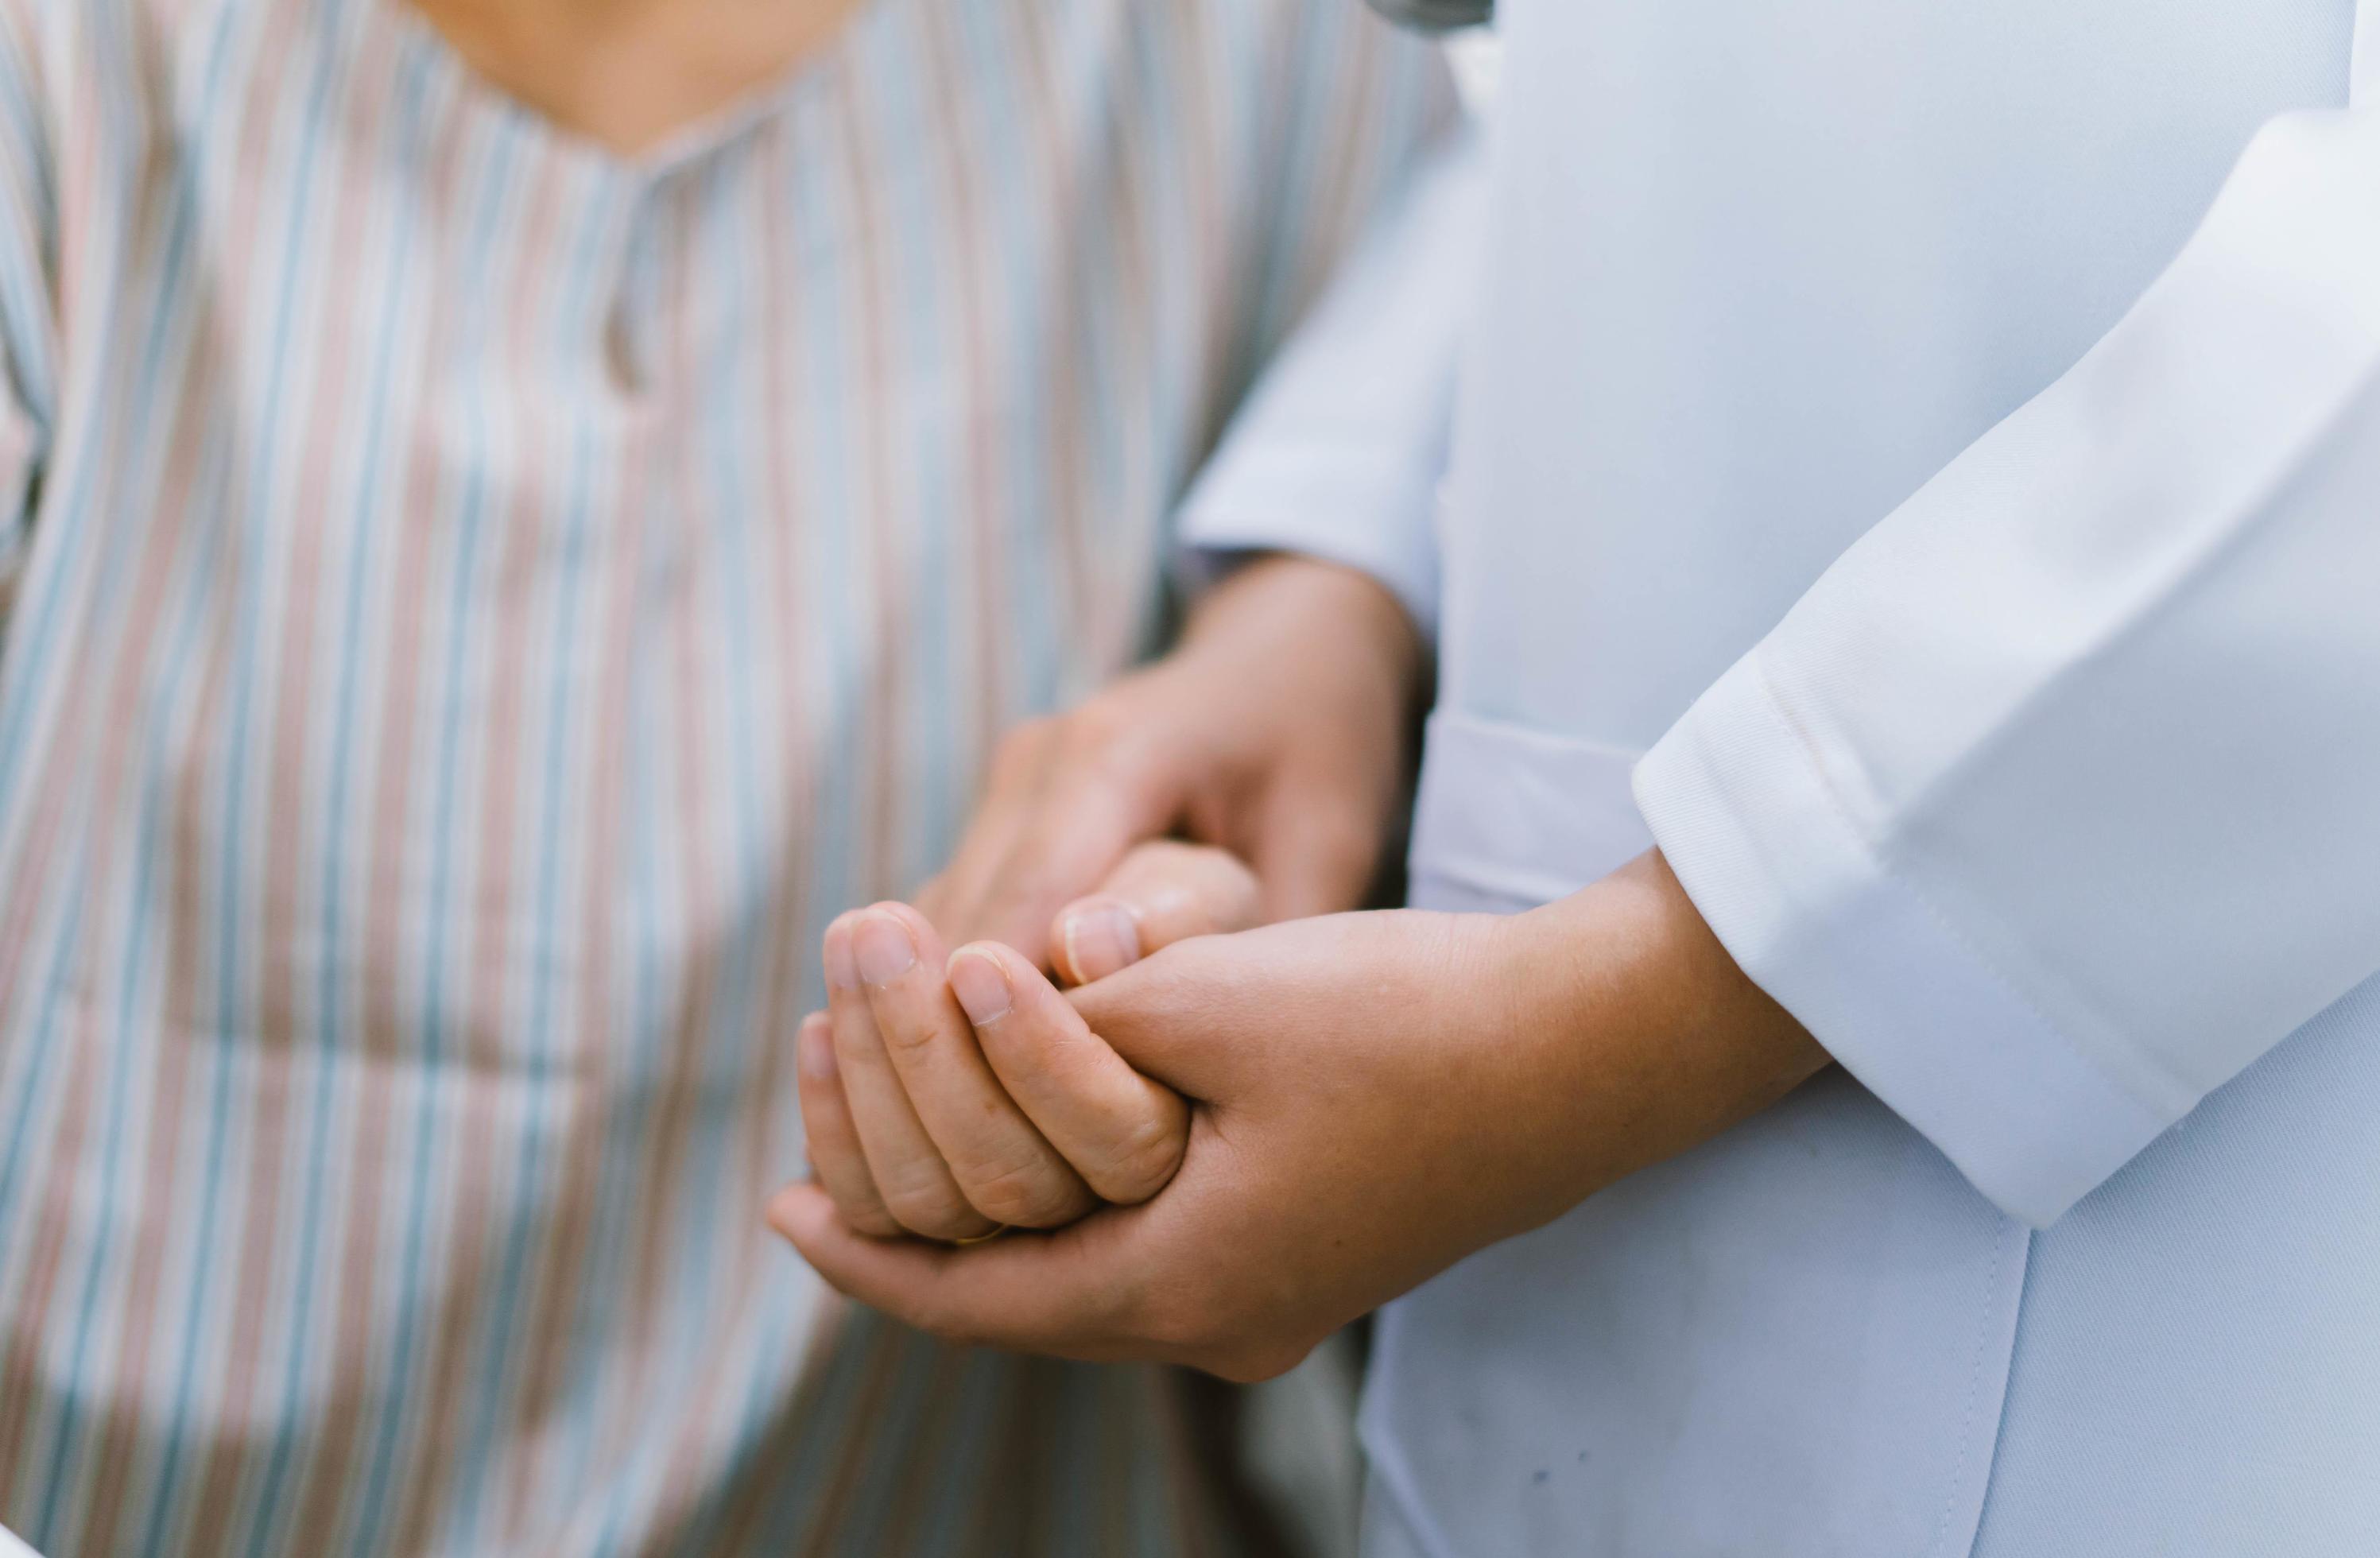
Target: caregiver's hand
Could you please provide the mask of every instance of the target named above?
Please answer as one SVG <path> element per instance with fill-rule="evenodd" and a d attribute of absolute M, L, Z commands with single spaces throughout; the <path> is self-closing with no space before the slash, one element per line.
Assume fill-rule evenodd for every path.
<path fill-rule="evenodd" d="M 1182 1360 L 1238 1380 L 1287 1369 L 1332 1330 L 1486 1245 L 1548 1221 L 1608 1183 L 1697 1143 L 1780 1097 L 1826 1062 L 1816 1044 L 1739 971 L 1656 854 L 1560 904 L 1513 919 L 1392 913 L 1337 916 L 1184 943 L 1070 996 L 1073 1007 L 1132 1065 L 1197 1100 L 1180 1173 L 1146 1205 L 1104 1211 L 1057 1233 L 958 1249 L 861 1236 L 816 1186 L 794 1186 L 771 1203 L 771 1220 L 833 1284 L 856 1297 L 945 1336 L 1083 1357 Z M 1027 992 L 1017 958 L 1006 969 L 1018 998 L 985 1040 L 1030 1052 L 1011 1024 L 1064 1025 L 1046 984 Z"/>
<path fill-rule="evenodd" d="M 1306 559 L 1278 556 L 1253 562 L 1207 593 L 1193 613 L 1179 648 L 1161 662 L 1111 687 L 1071 712 L 1022 727 L 1002 744 L 986 797 L 949 869 L 919 895 L 918 908 L 954 940 L 1002 940 L 1080 981 L 1110 971 L 1153 949 L 1116 943 L 1061 909 L 1100 885 L 1137 843 L 1172 834 L 1222 847 L 1255 867 L 1267 919 L 1353 908 L 1373 882 L 1404 785 L 1409 732 L 1426 673 L 1425 647 L 1401 606 L 1378 584 L 1353 570 Z M 1059 961 L 1071 944 L 1091 962 L 1071 969 Z"/>
<path fill-rule="evenodd" d="M 1142 1202 L 1163 1186 L 1180 1162 L 1187 1138 L 1188 1108 L 1177 1093 L 1139 1075 L 1097 1039 L 1026 959 L 999 943 L 980 943 L 949 957 L 932 922 L 913 907 L 886 903 L 838 918 L 822 943 L 831 1009 L 808 1019 L 799 1033 L 796 1075 L 812 1171 L 851 1226 L 875 1236 L 977 1237 L 1002 1224 L 1048 1228 L 1074 1221 L 1101 1203 Z M 1241 930 L 1257 921 L 1257 884 L 1245 864 L 1215 849 L 1163 840 L 1137 846 L 1071 919 L 1101 930 L 1104 948 L 1129 943 L 1135 957 L 1191 936 Z M 1078 934 L 1058 950 L 1061 968 L 1108 952 L 1083 947 Z"/>

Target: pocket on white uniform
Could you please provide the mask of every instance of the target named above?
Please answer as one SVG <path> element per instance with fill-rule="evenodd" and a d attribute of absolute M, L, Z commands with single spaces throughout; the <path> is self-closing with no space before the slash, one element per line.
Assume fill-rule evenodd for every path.
<path fill-rule="evenodd" d="M 1650 847 L 1652 840 L 1631 796 L 1630 777 L 1640 752 L 1453 711 L 1440 711 L 1429 719 L 1410 858 L 1414 902 L 1423 907 L 1513 911 L 1564 897 Z"/>

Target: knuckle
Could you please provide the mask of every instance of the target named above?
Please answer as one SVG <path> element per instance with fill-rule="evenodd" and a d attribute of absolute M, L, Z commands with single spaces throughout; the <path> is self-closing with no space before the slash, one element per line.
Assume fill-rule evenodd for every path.
<path fill-rule="evenodd" d="M 995 786 L 1010 786 L 1028 780 L 1038 767 L 1043 749 L 1060 724 L 1056 718 L 1045 715 L 1030 719 L 1010 729 L 993 747 L 990 773 Z"/>
<path fill-rule="evenodd" d="M 922 1182 L 884 1188 L 883 1197 L 889 1213 L 904 1230 L 927 1238 L 950 1239 L 967 1235 L 980 1227 L 981 1217 L 950 1183 Z"/>
<path fill-rule="evenodd" d="M 844 1218 L 854 1230 L 868 1237 L 882 1239 L 897 1238 L 907 1231 L 880 1205 L 871 1202 L 844 1211 Z"/>
<path fill-rule="evenodd" d="M 967 1187 L 968 1199 L 977 1211 L 996 1222 L 1020 1227 L 1052 1228 L 1075 1220 L 1080 1211 L 1081 1195 L 1063 1175 L 1043 1162 L 1012 1164 L 971 1180 Z"/>
<path fill-rule="evenodd" d="M 905 1014 L 899 1016 L 880 1016 L 875 1025 L 887 1053 L 898 1056 L 917 1056 L 934 1048 L 938 1036 L 930 1023 L 916 1019 Z"/>
<path fill-rule="evenodd" d="M 1186 1149 L 1186 1136 L 1172 1119 L 1153 1117 L 1135 1123 L 1112 1147 L 1107 1188 L 1108 1199 L 1130 1206 L 1148 1200 L 1165 1187 L 1178 1172 Z"/>
<path fill-rule="evenodd" d="M 1066 770 L 1091 789 L 1128 787 L 1140 772 L 1144 737 L 1128 711 L 1108 702 L 1094 700 L 1072 715 L 1058 746 Z"/>
<path fill-rule="evenodd" d="M 1105 696 L 1094 696 L 1079 705 L 1064 717 L 1059 731 L 1060 747 L 1070 756 L 1078 756 L 1109 744 L 1123 727 L 1123 721 L 1112 701 Z"/>

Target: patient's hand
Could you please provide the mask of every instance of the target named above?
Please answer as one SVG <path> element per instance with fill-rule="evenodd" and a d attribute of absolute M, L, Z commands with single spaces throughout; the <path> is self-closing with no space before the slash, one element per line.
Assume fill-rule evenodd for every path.
<path fill-rule="evenodd" d="M 931 924 L 913 907 L 890 903 L 840 917 L 823 942 L 831 1008 L 806 1020 L 799 1037 L 799 1087 L 811 1166 L 850 1225 L 874 1235 L 968 1239 L 1006 1225 L 1049 1228 L 1073 1222 L 1103 1204 L 1137 1204 L 1161 1190 L 1178 1167 L 1188 1139 L 1189 1110 L 1182 1096 L 1136 1072 L 1077 1016 L 1072 1005 L 1027 958 L 999 943 L 977 943 L 948 955 Z M 1257 886 L 1245 865 L 1220 850 L 1160 842 L 1135 850 L 1096 895 L 1061 909 L 1050 931 L 1050 963 L 1071 982 L 1087 982 L 1188 936 L 1245 929 L 1258 919 Z"/>

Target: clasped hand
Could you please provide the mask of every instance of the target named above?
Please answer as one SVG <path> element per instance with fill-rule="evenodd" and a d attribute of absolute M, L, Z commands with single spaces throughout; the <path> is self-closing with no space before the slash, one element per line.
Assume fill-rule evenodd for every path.
<path fill-rule="evenodd" d="M 831 1283 L 858 1299 L 942 1336 L 1082 1358 L 1174 1360 L 1244 1381 L 1285 1370 L 1331 1331 L 1483 1247 L 1551 1220 L 1612 1180 L 1692 1147 L 1783 1095 L 1828 1058 L 1731 961 L 1657 851 L 1548 907 L 1512 916 L 1336 912 L 1360 900 L 1394 807 L 1419 653 L 1409 625 L 1378 589 L 1327 566 L 1284 561 L 1253 566 L 1204 603 L 1182 650 L 1075 713 L 1013 738 L 958 858 L 916 907 L 885 904 L 839 919 L 824 938 L 831 1009 L 803 1024 L 798 1075 L 815 1176 L 775 1198 L 770 1218 Z M 1215 848 L 1147 842 L 1182 831 Z"/>
<path fill-rule="evenodd" d="M 1036 967 L 1005 944 L 984 940 L 948 953 L 933 924 L 917 908 L 885 903 L 836 919 L 823 938 L 830 1010 L 807 1019 L 799 1035 L 798 1080 L 813 1171 L 850 1228 L 882 1238 L 908 1235 L 954 1242 L 982 1237 L 1003 1227 L 1053 1229 L 1076 1221 L 1099 1206 L 1144 1203 L 1174 1176 L 1189 1140 L 1189 1104 L 1178 1092 L 1138 1073 L 1099 1036 Z M 1068 980 L 1087 982 L 1189 936 L 1240 929 L 1255 920 L 1257 891 L 1251 872 L 1222 850 L 1158 842 L 1136 848 L 1101 893 L 1065 907 L 1051 929 L 1051 960 Z"/>

